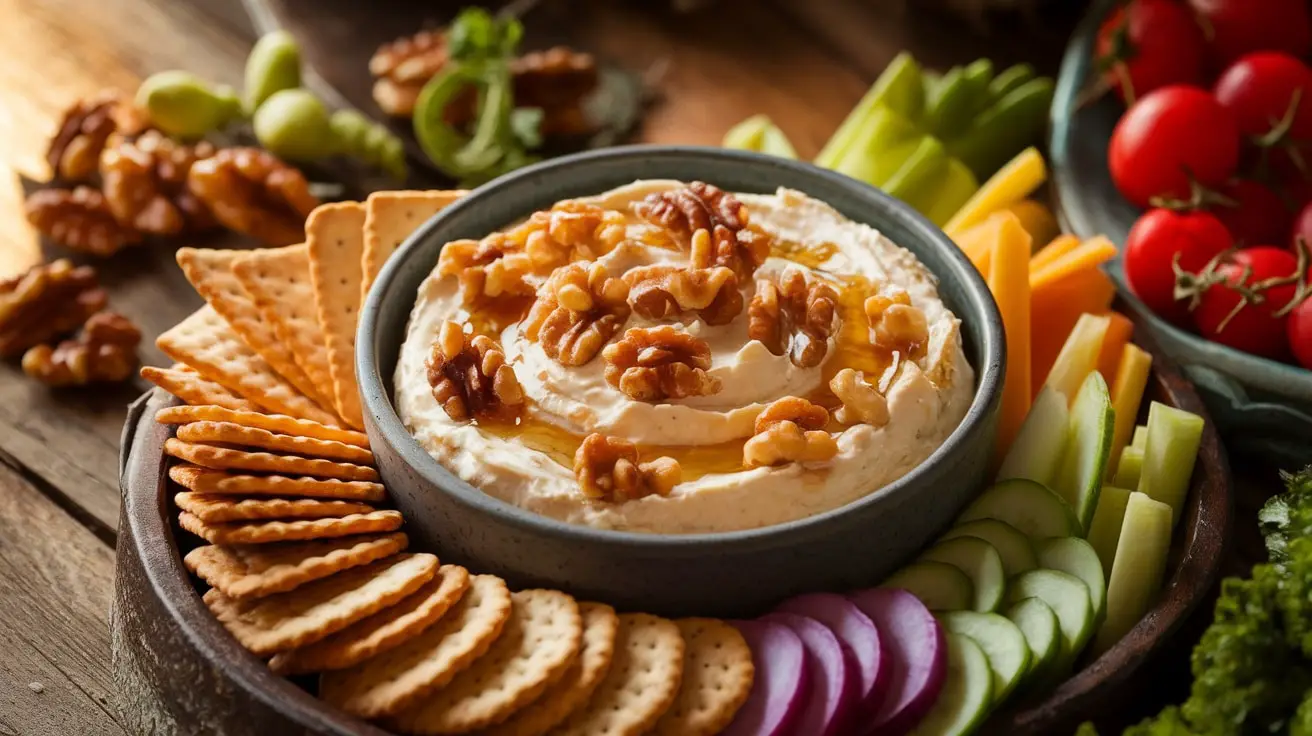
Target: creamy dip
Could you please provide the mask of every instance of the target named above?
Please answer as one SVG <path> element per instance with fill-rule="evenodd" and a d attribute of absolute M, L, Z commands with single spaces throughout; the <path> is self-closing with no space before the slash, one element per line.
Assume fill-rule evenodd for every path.
<path fill-rule="evenodd" d="M 830 510 L 880 490 L 924 461 L 961 422 L 973 395 L 974 374 L 963 353 L 958 320 L 939 299 L 935 279 L 915 257 L 869 226 L 853 222 L 820 200 L 783 188 L 770 195 L 736 195 L 749 210 L 752 224 L 775 238 L 773 251 L 752 279 L 771 278 L 791 268 L 834 284 L 840 293 L 838 317 L 823 363 L 800 369 L 785 355 L 775 356 L 759 341 L 749 339 L 747 309 L 725 326 L 707 326 L 692 313 L 666 320 L 705 340 L 711 349 L 710 374 L 720 380 L 721 390 L 711 395 L 654 403 L 633 400 L 606 381 L 602 356 L 580 366 L 563 366 L 523 335 L 520 322 L 511 321 L 494 332 L 528 399 L 524 417 L 509 425 L 452 421 L 433 397 L 425 366 L 442 322 L 488 322 L 466 305 L 456 277 L 431 274 L 419 289 L 395 375 L 396 407 L 407 428 L 434 458 L 470 484 L 503 501 L 552 518 L 595 527 L 659 533 L 699 533 L 747 529 L 790 521 Z M 804 397 L 831 408 L 837 404 L 827 388 L 830 377 L 847 366 L 863 371 L 887 398 L 889 420 L 884 426 L 830 424 L 839 449 L 832 461 L 743 469 L 742 444 L 752 436 L 756 416 L 772 401 L 789 396 Z M 572 466 L 573 453 L 585 435 L 597 432 L 634 441 L 643 460 L 673 456 L 683 467 L 683 480 L 670 493 L 617 503 L 589 499 L 582 494 Z M 930 331 L 926 348 L 913 359 L 897 354 L 883 355 L 870 344 L 861 298 L 877 290 L 902 290 L 925 316 Z M 635 238 L 597 259 L 616 278 L 635 266 L 688 260 L 684 251 L 639 243 Z M 641 181 L 583 201 L 626 212 L 648 194 L 683 186 L 675 181 Z M 633 314 L 623 328 L 658 325 Z M 652 227 L 632 216 L 628 228 L 635 234 Z M 750 301 L 755 283 L 743 283 L 744 298 Z"/>

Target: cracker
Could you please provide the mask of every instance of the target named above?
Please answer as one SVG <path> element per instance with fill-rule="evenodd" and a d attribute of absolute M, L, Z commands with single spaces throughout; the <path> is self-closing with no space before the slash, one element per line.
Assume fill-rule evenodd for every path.
<path fill-rule="evenodd" d="M 355 536 L 337 539 L 253 545 L 204 546 L 193 549 L 183 559 L 189 570 L 231 599 L 249 599 L 290 591 L 300 586 L 350 568 L 367 564 L 404 550 L 408 543 L 407 535 L 399 533 Z"/>
<path fill-rule="evenodd" d="M 176 260 L 188 280 L 198 292 L 232 328 L 252 350 L 258 354 L 279 374 L 285 378 L 302 393 L 321 401 L 312 382 L 296 363 L 290 351 L 275 333 L 272 324 L 263 319 L 254 301 L 245 290 L 234 272 L 234 262 L 246 255 L 246 251 L 215 249 L 202 249 L 183 247 L 176 250 Z"/>
<path fill-rule="evenodd" d="M 306 223 L 310 268 L 318 320 L 324 334 L 337 411 L 348 424 L 357 428 L 363 428 L 363 416 L 354 369 L 355 332 L 358 317 L 365 207 L 359 202 L 342 202 L 321 206 L 311 213 Z"/>
<path fill-rule="evenodd" d="M 593 736 L 604 733 L 608 736 L 635 736 L 648 732 L 674 702 L 680 687 L 685 646 L 677 626 L 672 621 L 647 614 L 631 613 L 620 615 L 615 651 L 608 672 L 585 707 L 568 718 L 564 724 L 553 732 L 553 736 Z"/>
<path fill-rule="evenodd" d="M 512 607 L 510 593 L 502 579 L 489 575 L 472 576 L 469 588 L 459 602 L 436 623 L 402 647 L 392 649 L 349 669 L 323 673 L 320 679 L 319 695 L 322 699 L 350 713 L 367 718 L 387 716 L 408 708 L 442 687 L 484 653 L 501 633 Z"/>
<path fill-rule="evenodd" d="M 360 301 L 362 306 L 373 282 L 386 262 L 406 239 L 423 223 L 467 193 L 467 190 L 450 190 L 408 191 L 378 191 L 369 196 L 366 203 Z"/>
<path fill-rule="evenodd" d="M 393 510 L 381 510 L 362 514 L 354 514 L 338 518 L 305 519 L 289 521 L 255 521 L 208 524 L 187 511 L 179 512 L 179 525 L 185 530 L 213 544 L 256 544 L 334 538 L 367 533 L 396 531 L 404 522 L 400 512 Z"/>
<path fill-rule="evenodd" d="M 365 466 L 319 459 L 259 452 L 251 452 L 223 447 L 190 443 L 174 438 L 167 438 L 165 445 L 166 454 L 200 466 L 215 469 L 244 470 L 284 474 L 294 474 L 345 480 L 378 481 L 379 477 L 376 469 Z"/>
<path fill-rule="evenodd" d="M 248 601 L 232 600 L 216 589 L 208 590 L 203 597 L 206 604 L 218 619 L 243 646 L 258 656 L 266 656 L 293 649 L 320 640 L 405 598 L 433 577 L 438 567 L 438 560 L 434 555 L 401 553 L 365 566 L 348 569 L 290 591 Z"/>
<path fill-rule="evenodd" d="M 234 393 L 223 386 L 207 379 L 190 369 L 182 370 L 175 368 L 160 368 L 153 366 L 144 366 L 139 370 L 142 377 L 188 404 L 207 404 L 234 410 L 258 411 L 258 405 Z"/>
<path fill-rule="evenodd" d="M 613 656 L 619 618 L 611 607 L 597 603 L 579 603 L 583 629 L 579 654 L 559 680 L 544 691 L 540 696 L 502 723 L 480 731 L 481 736 L 542 736 L 558 725 L 587 702 L 605 675 Z"/>
<path fill-rule="evenodd" d="M 308 457 L 335 460 L 372 466 L 376 463 L 370 450 L 335 441 L 274 433 L 264 429 L 247 427 L 228 422 L 196 421 L 179 426 L 176 433 L 178 439 L 186 442 L 234 445 Z"/>
<path fill-rule="evenodd" d="M 156 421 L 165 424 L 183 424 L 199 421 L 227 422 L 247 427 L 262 429 L 279 434 L 333 441 L 368 449 L 370 445 L 367 436 L 363 433 L 289 416 L 263 413 L 256 410 L 237 410 L 215 405 L 169 407 L 159 410 L 156 415 Z"/>
<path fill-rule="evenodd" d="M 170 479 L 195 493 L 235 495 L 263 495 L 285 497 L 300 497 L 346 499 L 374 502 L 385 500 L 386 492 L 382 483 L 274 475 L 252 475 L 238 474 L 186 464 L 176 464 L 169 469 Z"/>
<path fill-rule="evenodd" d="M 335 407 L 335 397 L 324 334 L 318 320 L 310 271 L 310 263 L 307 244 L 299 244 L 280 248 L 261 249 L 250 251 L 234 263 L 233 272 L 254 302 L 264 320 L 272 325 L 276 334 L 291 353 L 296 363 L 305 373 L 316 389 L 316 394 Z"/>
<path fill-rule="evenodd" d="M 277 674 L 290 675 L 350 668 L 385 651 L 396 648 L 417 636 L 437 621 L 460 600 L 470 585 L 470 576 L 465 568 L 453 565 L 442 565 L 435 577 L 405 599 L 322 640 L 304 647 L 276 655 L 268 665 Z"/>
<path fill-rule="evenodd" d="M 501 634 L 487 652 L 445 686 L 415 706 L 392 717 L 389 722 L 402 732 L 430 736 L 467 733 L 501 722 L 543 693 L 545 689 L 562 677 L 577 656 L 582 633 L 582 623 L 578 606 L 573 598 L 559 591 L 535 589 L 516 592 L 512 596 L 512 612 Z"/>
<path fill-rule="evenodd" d="M 651 733 L 657 736 L 711 736 L 720 732 L 729 725 L 751 691 L 754 675 L 752 653 L 741 633 L 731 625 L 717 619 L 689 618 L 674 621 L 685 642 L 683 679 L 675 702 L 657 723 Z"/>
<path fill-rule="evenodd" d="M 249 348 L 213 308 L 206 305 L 161 335 L 156 342 L 157 347 L 172 359 L 189 365 L 205 378 L 218 383 L 269 411 L 308 419 L 327 424 L 337 424 L 340 420 L 298 390 L 272 369 L 266 361 Z"/>
<path fill-rule="evenodd" d="M 192 514 L 207 524 L 255 520 L 337 518 L 355 514 L 369 513 L 376 510 L 367 504 L 354 501 L 342 500 L 263 498 L 246 498 L 230 495 L 183 492 L 175 495 L 174 500 L 179 509 Z"/>

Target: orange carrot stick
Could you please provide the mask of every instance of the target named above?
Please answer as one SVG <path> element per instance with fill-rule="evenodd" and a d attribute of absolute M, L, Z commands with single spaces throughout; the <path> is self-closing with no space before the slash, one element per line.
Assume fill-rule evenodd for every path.
<path fill-rule="evenodd" d="M 1133 323 L 1129 318 L 1118 312 L 1107 313 L 1111 321 L 1104 339 L 1099 358 L 1097 370 L 1101 373 L 1110 387 L 1115 380 L 1121 359 L 1121 355 L 1133 332 Z"/>
<path fill-rule="evenodd" d="M 1079 246 L 1081 242 L 1076 236 L 1069 234 L 1064 234 L 1055 238 L 1051 242 L 1034 253 L 1030 261 L 1030 270 L 1032 274 L 1061 258 Z"/>
<path fill-rule="evenodd" d="M 1094 268 L 1112 259 L 1116 253 L 1116 247 L 1105 238 L 1097 237 L 1087 241 L 1063 257 L 1031 274 L 1031 288 L 1042 288 L 1046 283 L 1056 281 L 1077 271 Z"/>

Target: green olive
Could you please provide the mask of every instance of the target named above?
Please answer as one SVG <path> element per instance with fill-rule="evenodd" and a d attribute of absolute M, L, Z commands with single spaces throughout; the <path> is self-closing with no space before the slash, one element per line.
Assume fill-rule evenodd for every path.
<path fill-rule="evenodd" d="M 265 34 L 254 45 L 246 61 L 245 74 L 245 102 L 247 111 L 253 114 L 264 102 L 276 92 L 301 86 L 301 63 L 299 46 L 289 32 L 280 30 Z"/>
<path fill-rule="evenodd" d="M 333 155 L 339 151 L 338 139 L 329 122 L 329 115 L 323 103 L 308 90 L 299 88 L 280 90 L 272 95 L 256 110 L 253 120 L 254 132 L 261 145 L 278 157 L 291 161 L 310 161 Z"/>
<path fill-rule="evenodd" d="M 241 115 L 241 105 L 234 91 L 227 86 L 213 86 L 187 71 L 174 70 L 156 73 L 143 81 L 137 92 L 136 104 L 147 112 L 153 125 L 170 136 L 185 140 L 196 139 L 220 128 Z"/>

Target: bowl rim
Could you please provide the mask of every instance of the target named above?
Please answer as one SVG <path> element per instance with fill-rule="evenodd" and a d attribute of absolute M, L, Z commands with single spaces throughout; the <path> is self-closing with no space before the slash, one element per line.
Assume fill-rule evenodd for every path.
<path fill-rule="evenodd" d="M 563 540 L 634 546 L 671 554 L 695 554 L 712 545 L 723 552 L 726 545 L 751 550 L 807 534 L 872 505 L 896 506 L 918 490 L 920 478 L 946 459 L 966 451 L 969 440 L 977 432 L 986 431 L 992 414 L 1000 403 L 1006 348 L 1000 313 L 983 277 L 941 230 L 909 206 L 878 189 L 841 174 L 805 162 L 782 159 L 752 152 L 697 146 L 630 145 L 590 151 L 545 161 L 516 171 L 478 187 L 416 229 L 386 263 L 369 291 L 359 317 L 355 367 L 365 410 L 381 440 L 429 484 L 461 504 L 514 525 L 518 529 Z M 414 299 L 414 293 L 401 294 L 392 287 L 406 263 L 434 233 L 510 187 L 532 188 L 532 181 L 544 174 L 628 164 L 634 166 L 633 180 L 641 179 L 641 163 L 655 157 L 684 157 L 720 162 L 724 165 L 782 169 L 799 178 L 842 189 L 868 207 L 883 210 L 928 247 L 942 251 L 947 273 L 933 273 L 937 280 L 954 279 L 962 286 L 963 308 L 970 316 L 956 315 L 960 321 L 975 320 L 983 351 L 976 358 L 976 386 L 969 408 L 959 425 L 922 463 L 894 482 L 840 507 L 792 521 L 750 529 L 689 534 L 663 534 L 596 528 L 543 516 L 491 496 L 450 472 L 426 451 L 404 426 L 389 395 L 390 378 L 384 379 L 379 368 L 380 337 L 377 325 L 385 299 Z"/>

